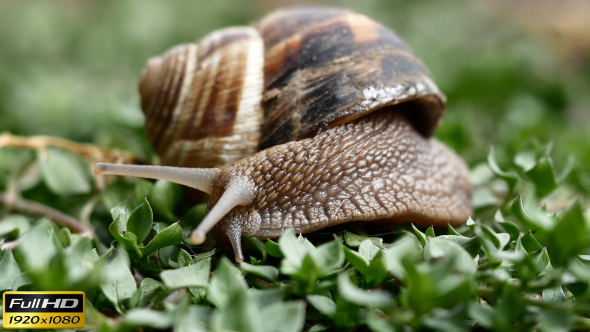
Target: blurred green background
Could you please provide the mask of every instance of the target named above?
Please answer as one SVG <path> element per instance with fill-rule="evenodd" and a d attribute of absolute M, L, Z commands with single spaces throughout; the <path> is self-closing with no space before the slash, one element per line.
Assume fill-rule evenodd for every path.
<path fill-rule="evenodd" d="M 590 9 L 587 1 L 455 1 L 340 0 L 336 1 L 316 1 L 312 3 L 350 8 L 380 21 L 394 29 L 428 65 L 441 89 L 448 97 L 447 113 L 437 135 L 454 148 L 472 165 L 484 160 L 491 144 L 497 146 L 500 160 L 534 141 L 544 143 L 553 140 L 555 144 L 553 155 L 558 171 L 564 166 L 568 155 L 575 154 L 580 169 L 590 171 Z M 102 147 L 123 149 L 144 157 L 154 157 L 143 131 L 143 115 L 140 110 L 136 83 L 145 60 L 179 43 L 194 41 L 212 30 L 231 25 L 243 25 L 277 7 L 305 2 L 292 1 L 194 0 L 159 1 L 152 0 L 68 1 L 36 1 L 0 0 L 0 130 L 20 135 L 54 135 L 82 142 L 93 142 Z"/>

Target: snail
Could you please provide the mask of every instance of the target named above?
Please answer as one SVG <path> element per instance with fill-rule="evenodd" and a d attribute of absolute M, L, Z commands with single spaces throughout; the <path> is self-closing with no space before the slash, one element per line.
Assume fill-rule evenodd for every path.
<path fill-rule="evenodd" d="M 227 235 L 234 249 L 236 262 L 242 262 L 241 234 L 263 239 L 279 237 L 289 227 L 299 233 L 307 233 L 345 222 L 377 220 L 391 222 L 410 221 L 425 225 L 463 224 L 472 212 L 470 203 L 472 191 L 467 166 L 454 152 L 432 137 L 445 108 L 445 98 L 433 81 L 426 67 L 394 32 L 368 17 L 343 9 L 314 7 L 276 10 L 247 27 L 232 27 L 213 32 L 195 43 L 176 46 L 160 57 L 150 59 L 143 70 L 139 86 L 148 135 L 164 166 L 96 164 L 96 174 L 109 174 L 167 180 L 210 193 L 207 216 L 190 235 L 192 243 L 201 244 L 210 230 Z"/>

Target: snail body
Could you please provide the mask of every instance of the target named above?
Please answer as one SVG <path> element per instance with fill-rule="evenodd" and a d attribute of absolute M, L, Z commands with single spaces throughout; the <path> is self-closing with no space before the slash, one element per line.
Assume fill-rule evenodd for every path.
<path fill-rule="evenodd" d="M 142 108 L 146 116 L 146 129 L 164 164 L 184 167 L 97 164 L 97 173 L 137 176 L 167 180 L 190 186 L 209 193 L 208 214 L 191 236 L 194 243 L 203 243 L 207 232 L 214 227 L 229 237 L 239 263 L 243 261 L 241 234 L 264 239 L 277 237 L 288 228 L 305 233 L 345 222 L 377 220 L 411 221 L 423 224 L 456 224 L 465 222 L 471 213 L 469 172 L 462 160 L 446 147 L 431 137 L 444 111 L 444 98 L 432 80 L 426 68 L 393 32 L 367 17 L 348 11 L 329 8 L 298 8 L 275 11 L 248 27 L 229 28 L 212 33 L 196 43 L 177 46 L 161 57 L 149 61 L 141 79 Z"/>

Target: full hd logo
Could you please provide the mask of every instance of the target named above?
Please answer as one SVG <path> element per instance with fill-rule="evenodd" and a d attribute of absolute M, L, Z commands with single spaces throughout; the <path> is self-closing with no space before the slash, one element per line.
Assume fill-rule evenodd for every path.
<path fill-rule="evenodd" d="M 81 328 L 85 326 L 85 294 L 82 292 L 5 292 L 3 300 L 3 326 L 6 328 Z"/>

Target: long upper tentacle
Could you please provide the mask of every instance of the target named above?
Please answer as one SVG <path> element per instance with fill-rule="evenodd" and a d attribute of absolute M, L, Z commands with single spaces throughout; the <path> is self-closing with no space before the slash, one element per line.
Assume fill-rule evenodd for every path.
<path fill-rule="evenodd" d="M 105 174 L 140 177 L 164 180 L 180 184 L 197 189 L 210 194 L 213 188 L 213 180 L 219 171 L 217 168 L 190 168 L 163 166 L 131 165 L 127 165 L 103 163 L 98 163 L 93 171 L 97 174 Z"/>

